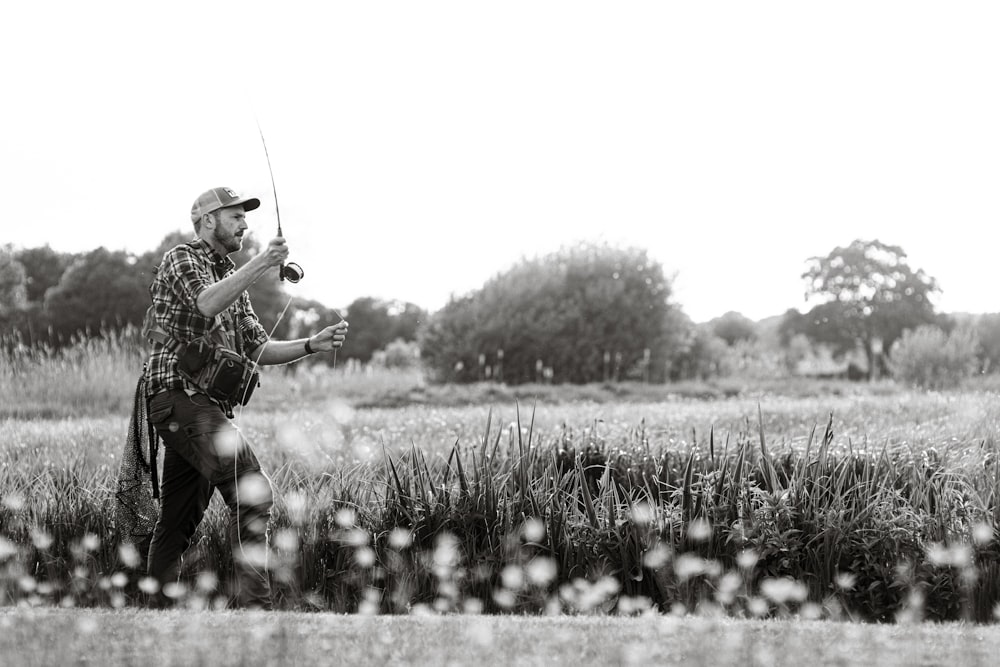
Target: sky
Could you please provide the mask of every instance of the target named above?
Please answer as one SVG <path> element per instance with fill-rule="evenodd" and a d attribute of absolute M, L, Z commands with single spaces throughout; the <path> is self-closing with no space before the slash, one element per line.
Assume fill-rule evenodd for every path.
<path fill-rule="evenodd" d="M 263 206 L 248 217 L 252 234 L 263 243 L 276 234 L 275 202 L 293 259 L 305 269 L 305 279 L 287 291 L 340 308 L 362 295 L 409 301 L 433 311 L 519 262 L 582 240 L 643 248 L 673 279 L 672 301 L 697 322 L 734 310 L 756 320 L 804 307 L 806 261 L 862 238 L 902 246 L 910 264 L 936 278 L 942 290 L 934 303 L 943 312 L 998 312 L 1000 299 L 992 274 L 1000 244 L 1000 39 L 1000 4 L 987 2 L 568 2 L 461 2 L 17 3 L 5 8 L 0 26 L 0 244 L 81 252 L 101 246 L 138 253 L 152 249 L 170 232 L 190 229 L 189 209 L 197 194 L 221 184 L 260 198 Z"/>

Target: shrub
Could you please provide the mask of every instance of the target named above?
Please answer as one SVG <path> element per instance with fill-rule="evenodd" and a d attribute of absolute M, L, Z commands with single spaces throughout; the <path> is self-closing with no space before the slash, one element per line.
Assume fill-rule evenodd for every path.
<path fill-rule="evenodd" d="M 375 366 L 390 369 L 411 369 L 420 365 L 420 350 L 418 344 L 414 341 L 406 341 L 402 339 L 396 339 L 388 344 L 384 349 L 376 351 L 373 355 L 372 362 Z"/>
<path fill-rule="evenodd" d="M 967 328 L 959 328 L 947 334 L 936 326 L 926 325 L 905 332 L 893 346 L 891 352 L 891 370 L 897 378 L 909 384 L 926 389 L 939 389 L 954 386 L 974 373 L 977 367 L 978 338 L 974 330 Z"/>
<path fill-rule="evenodd" d="M 634 248 L 620 249 L 606 245 L 580 244 L 541 258 L 524 261 L 487 282 L 482 289 L 451 301 L 434 315 L 419 337 L 424 358 L 435 379 L 468 382 L 499 377 L 511 384 L 542 381 L 581 383 L 622 379 L 637 364 L 656 373 L 649 379 L 664 380 L 673 335 L 680 321 L 668 301 L 672 288 L 660 264 L 647 257 L 646 251 Z"/>

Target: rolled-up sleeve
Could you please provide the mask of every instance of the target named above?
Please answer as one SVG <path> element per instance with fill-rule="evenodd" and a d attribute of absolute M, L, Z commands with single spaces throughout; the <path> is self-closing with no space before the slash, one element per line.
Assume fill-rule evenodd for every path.
<path fill-rule="evenodd" d="M 197 305 L 198 296 L 214 282 L 207 267 L 194 255 L 194 251 L 188 246 L 182 245 L 177 247 L 164 257 L 166 266 L 160 268 L 164 271 L 163 277 L 169 284 L 172 292 L 189 307 L 198 312 Z"/>

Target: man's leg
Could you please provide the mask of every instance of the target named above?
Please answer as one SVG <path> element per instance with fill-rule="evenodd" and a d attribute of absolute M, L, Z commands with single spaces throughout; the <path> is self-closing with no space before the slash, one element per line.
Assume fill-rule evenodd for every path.
<path fill-rule="evenodd" d="M 202 475 L 168 444 L 164 446 L 163 473 L 160 489 L 160 513 L 156 523 L 149 552 L 147 573 L 158 581 L 161 587 L 177 581 L 181 556 L 188 547 L 209 503 L 213 489 L 208 479 Z"/>
<path fill-rule="evenodd" d="M 230 534 L 238 586 L 238 605 L 246 607 L 272 608 L 269 584 L 267 530 L 273 498 L 272 488 L 266 476 L 258 469 L 243 471 L 236 477 L 219 484 L 218 489 L 231 511 Z"/>
<path fill-rule="evenodd" d="M 155 424 L 168 449 L 172 446 L 184 461 L 203 478 L 198 487 L 197 502 L 186 510 L 192 512 L 203 501 L 195 526 L 200 521 L 214 488 L 219 489 L 233 516 L 230 529 L 235 560 L 234 564 L 240 580 L 240 603 L 269 608 L 270 601 L 266 562 L 266 531 L 272 499 L 271 488 L 252 449 L 219 407 L 201 394 L 188 396 L 184 391 L 167 392 L 170 400 L 160 398 L 159 394 L 150 401 L 150 421 Z M 260 556 L 253 558 L 246 557 L 258 552 Z"/>

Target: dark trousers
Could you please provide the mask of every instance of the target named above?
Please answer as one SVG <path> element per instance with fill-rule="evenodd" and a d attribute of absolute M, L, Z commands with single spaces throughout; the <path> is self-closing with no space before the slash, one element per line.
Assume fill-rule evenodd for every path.
<path fill-rule="evenodd" d="M 155 527 L 149 553 L 147 572 L 163 586 L 177 580 L 181 556 L 188 547 L 216 488 L 231 511 L 230 532 L 238 588 L 237 603 L 242 606 L 270 608 L 270 593 L 267 570 L 267 528 L 273 497 L 269 480 L 261 471 L 257 458 L 220 407 L 201 394 L 190 396 L 182 390 L 169 390 L 155 394 L 149 401 L 149 419 L 164 442 L 163 471 L 160 487 L 160 514 Z"/>

